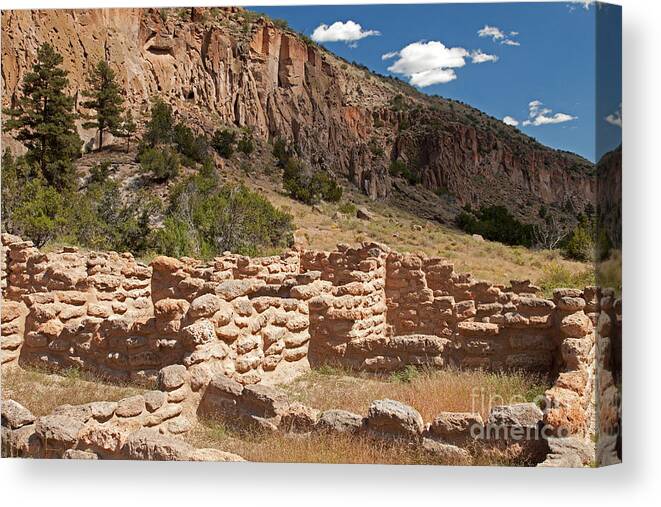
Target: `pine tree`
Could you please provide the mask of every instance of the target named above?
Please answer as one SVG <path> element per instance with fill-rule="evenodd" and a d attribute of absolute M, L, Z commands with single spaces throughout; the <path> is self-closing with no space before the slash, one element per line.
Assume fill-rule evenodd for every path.
<path fill-rule="evenodd" d="M 122 120 L 123 104 L 122 90 L 116 80 L 115 73 L 105 61 L 101 60 L 91 71 L 88 77 L 88 90 L 83 91 L 83 95 L 91 100 L 82 102 L 81 106 L 95 111 L 96 113 L 83 117 L 89 121 L 84 122 L 82 127 L 99 129 L 99 150 L 103 147 L 104 133 L 119 134 Z"/>
<path fill-rule="evenodd" d="M 68 85 L 67 73 L 61 66 L 63 59 L 50 44 L 45 43 L 38 49 L 36 62 L 30 72 L 26 74 L 21 89 L 22 94 L 15 109 L 5 111 L 9 118 L 6 125 L 8 131 L 17 131 L 16 139 L 22 142 L 27 149 L 26 161 L 37 166 L 48 183 L 59 189 L 69 186 L 73 180 L 74 170 L 72 161 L 80 156 L 82 144 L 74 122 L 76 116 L 73 110 L 74 100 L 64 92 Z"/>
<path fill-rule="evenodd" d="M 125 113 L 122 117 L 118 132 L 115 134 L 126 139 L 126 152 L 130 151 L 129 150 L 131 138 L 134 136 L 137 129 L 137 126 L 133 119 L 132 112 L 128 109 L 126 109 Z"/>

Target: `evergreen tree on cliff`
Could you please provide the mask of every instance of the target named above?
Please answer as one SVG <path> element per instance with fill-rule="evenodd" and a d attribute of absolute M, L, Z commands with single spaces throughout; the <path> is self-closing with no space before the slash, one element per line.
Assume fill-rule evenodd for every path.
<path fill-rule="evenodd" d="M 61 190 L 71 185 L 75 171 L 72 161 L 80 156 L 82 143 L 75 126 L 74 100 L 64 92 L 68 85 L 67 71 L 60 67 L 64 59 L 46 42 L 38 49 L 36 62 L 30 72 L 26 74 L 21 89 L 22 93 L 16 108 L 5 112 L 9 117 L 5 127 L 11 131 L 17 131 L 16 139 L 22 142 L 27 149 L 26 158 L 27 162 L 38 167 L 47 183 Z"/>
<path fill-rule="evenodd" d="M 126 152 L 129 152 L 131 138 L 136 134 L 137 126 L 134 120 L 130 109 L 127 109 L 121 119 L 119 130 L 116 135 L 126 139 Z"/>
<path fill-rule="evenodd" d="M 99 129 L 99 150 L 103 147 L 104 134 L 108 132 L 115 135 L 121 134 L 123 103 L 122 90 L 117 82 L 115 73 L 105 61 L 101 60 L 91 71 L 88 77 L 88 90 L 83 91 L 83 96 L 91 100 L 82 102 L 81 106 L 95 111 L 95 114 L 83 116 L 87 120 L 82 127 Z"/>

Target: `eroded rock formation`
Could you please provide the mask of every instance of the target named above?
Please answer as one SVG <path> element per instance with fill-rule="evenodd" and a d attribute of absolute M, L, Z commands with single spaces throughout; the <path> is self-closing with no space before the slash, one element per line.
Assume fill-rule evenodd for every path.
<path fill-rule="evenodd" d="M 549 149 L 501 122 L 461 103 L 428 97 L 398 83 L 349 64 L 289 30 L 279 28 L 265 18 L 251 20 L 242 9 L 229 8 L 208 10 L 108 9 L 89 10 L 7 11 L 2 12 L 2 106 L 10 106 L 16 102 L 22 78 L 29 71 L 39 45 L 48 41 L 63 55 L 71 90 L 79 109 L 87 72 L 100 58 L 108 61 L 125 88 L 129 107 L 139 116 L 147 111 L 152 96 L 166 98 L 190 124 L 209 133 L 221 125 L 248 126 L 263 140 L 283 137 L 313 166 L 346 177 L 374 199 L 390 193 L 389 161 L 398 158 L 407 164 L 429 190 L 452 193 L 455 205 L 488 203 L 517 204 L 517 211 L 545 204 L 562 209 L 569 202 L 580 212 L 587 202 L 593 202 L 595 184 L 591 164 L 578 156 Z M 80 130 L 85 141 L 93 146 L 96 132 Z M 16 144 L 3 132 L 5 143 Z"/>

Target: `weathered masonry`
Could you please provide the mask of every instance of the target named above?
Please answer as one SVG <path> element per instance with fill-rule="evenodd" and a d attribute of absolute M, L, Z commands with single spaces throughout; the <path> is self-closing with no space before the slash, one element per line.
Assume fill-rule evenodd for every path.
<path fill-rule="evenodd" d="M 74 367 L 116 380 L 139 381 L 157 378 L 161 369 L 177 364 L 184 368 L 189 395 L 199 397 L 214 377 L 223 376 L 242 386 L 284 382 L 315 364 L 333 363 L 371 371 L 393 371 L 408 365 L 440 367 L 532 370 L 558 378 L 546 395 L 545 424 L 583 437 L 596 432 L 595 393 L 613 407 L 618 395 L 611 372 L 614 363 L 613 342 L 620 340 L 621 306 L 611 291 L 594 288 L 557 290 L 552 300 L 536 296 L 539 290 L 528 282 L 513 282 L 507 288 L 458 273 L 444 260 L 416 254 L 400 254 L 374 242 L 354 248 L 340 244 L 334 252 L 293 250 L 280 256 L 256 258 L 227 254 L 206 263 L 193 259 L 157 257 L 147 267 L 129 255 L 112 252 L 85 252 L 72 248 L 45 253 L 19 238 L 2 235 L 2 364 L 36 365 L 56 370 Z M 617 428 L 601 428 L 601 433 L 616 432 Z"/>

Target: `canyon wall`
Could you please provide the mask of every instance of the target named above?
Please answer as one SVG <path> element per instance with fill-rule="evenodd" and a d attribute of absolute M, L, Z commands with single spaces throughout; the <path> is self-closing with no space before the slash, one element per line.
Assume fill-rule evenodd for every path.
<path fill-rule="evenodd" d="M 347 177 L 372 198 L 382 198 L 391 191 L 390 161 L 397 158 L 406 163 L 428 189 L 449 191 L 460 204 L 500 203 L 509 206 L 514 195 L 522 206 L 543 203 L 561 208 L 570 200 L 581 211 L 585 202 L 592 202 L 595 186 L 591 164 L 577 156 L 546 148 L 513 128 L 466 105 L 430 97 L 344 61 L 292 31 L 278 27 L 266 18 L 255 19 L 241 9 L 130 9 L 2 11 L 2 106 L 9 107 L 16 103 L 23 78 L 30 69 L 40 44 L 49 41 L 64 58 L 63 67 L 69 72 L 69 92 L 74 96 L 77 112 L 81 112 L 86 77 L 92 65 L 104 58 L 116 72 L 134 116 L 143 117 L 153 96 L 163 97 L 195 128 L 210 133 L 220 126 L 250 127 L 263 141 L 282 136 L 311 166 Z M 94 147 L 96 132 L 79 128 L 87 147 Z M 4 131 L 2 141 L 20 151 L 20 146 Z M 392 106 L 396 97 L 404 97 L 405 108 Z"/>

